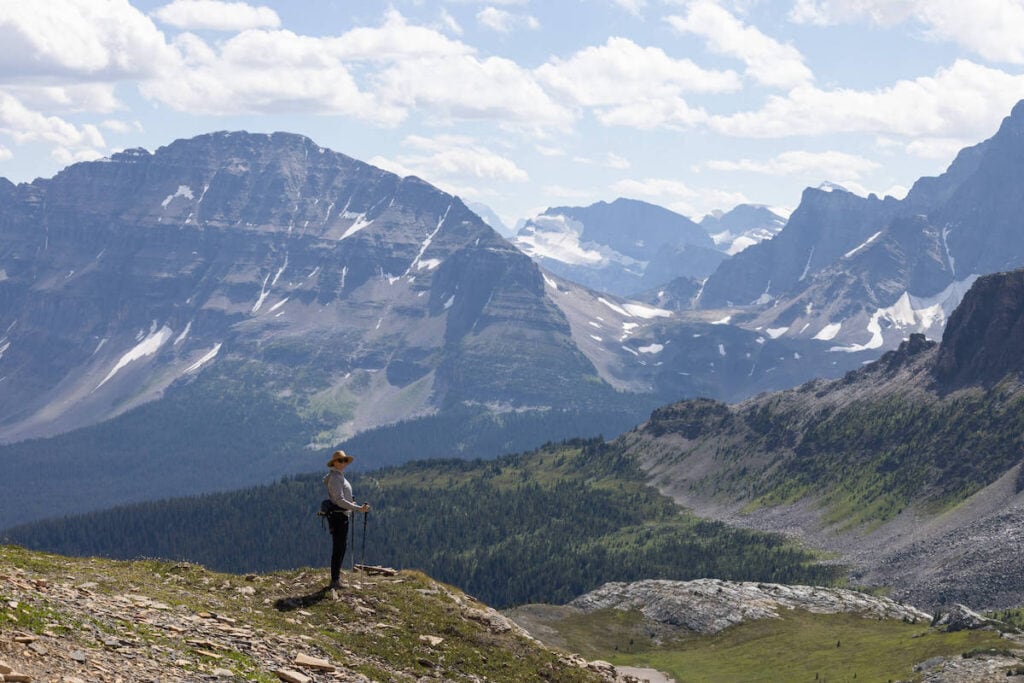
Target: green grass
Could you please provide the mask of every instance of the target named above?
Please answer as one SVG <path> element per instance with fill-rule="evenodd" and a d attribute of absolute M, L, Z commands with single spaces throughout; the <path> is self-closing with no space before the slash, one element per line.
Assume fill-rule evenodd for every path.
<path fill-rule="evenodd" d="M 803 612 L 787 612 L 780 619 L 762 620 L 742 624 L 711 636 L 685 637 L 663 647 L 624 653 L 628 642 L 620 642 L 618 651 L 606 652 L 609 660 L 617 664 L 650 667 L 670 673 L 681 683 L 742 681 L 746 683 L 788 681 L 870 681 L 915 680 L 914 665 L 936 656 L 958 657 L 966 651 L 1002 647 L 1002 642 L 997 633 L 977 631 L 942 633 L 923 625 L 891 620 L 882 621 L 851 614 L 820 615 Z"/>

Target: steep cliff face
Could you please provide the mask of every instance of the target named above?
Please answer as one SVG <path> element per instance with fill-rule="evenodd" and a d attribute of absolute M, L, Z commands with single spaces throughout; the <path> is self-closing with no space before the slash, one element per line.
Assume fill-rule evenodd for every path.
<path fill-rule="evenodd" d="M 403 179 L 289 134 L 216 133 L 176 142 L 154 153 L 131 149 L 104 161 L 74 165 L 52 179 L 0 188 L 0 349 L 0 375 L 8 388 L 0 399 L 0 437 L 8 440 L 52 433 L 101 420 L 158 396 L 168 385 L 208 366 L 232 375 L 232 363 L 260 363 L 268 391 L 295 393 L 300 405 L 313 394 L 325 391 L 366 407 L 334 416 L 342 429 L 366 427 L 433 410 L 453 400 L 491 400 L 499 393 L 506 402 L 536 404 L 599 397 L 602 384 L 588 360 L 572 349 L 566 317 L 546 299 L 540 271 L 456 199 L 413 177 Z M 505 373 L 475 373 L 470 379 L 450 369 L 470 355 L 487 364 L 498 353 Z M 530 370 L 540 362 L 560 381 L 542 396 Z"/>
<path fill-rule="evenodd" d="M 1001 273 L 979 278 L 949 320 L 935 364 L 934 371 L 938 384 L 946 390 L 974 384 L 992 384 L 1010 376 L 1019 377 L 1024 369 L 1024 270 L 1017 270 L 1009 273 Z"/>

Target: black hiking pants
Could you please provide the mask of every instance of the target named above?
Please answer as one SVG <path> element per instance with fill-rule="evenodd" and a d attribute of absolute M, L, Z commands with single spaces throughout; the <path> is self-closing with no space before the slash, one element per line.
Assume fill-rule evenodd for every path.
<path fill-rule="evenodd" d="M 331 583 L 339 581 L 343 561 L 346 549 L 349 526 L 349 517 L 340 511 L 334 511 L 328 517 L 329 528 L 332 536 L 331 571 Z"/>

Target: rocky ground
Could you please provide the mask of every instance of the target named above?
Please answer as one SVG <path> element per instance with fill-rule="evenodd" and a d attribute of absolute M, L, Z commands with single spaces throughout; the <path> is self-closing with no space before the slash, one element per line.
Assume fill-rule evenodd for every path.
<path fill-rule="evenodd" d="M 217 574 L 194 565 L 150 562 L 121 563 L 61 558 L 0 546 L 0 680 L 60 683 L 123 683 L 222 680 L 304 683 L 392 681 L 498 681 L 547 680 L 588 682 L 637 681 L 617 674 L 610 665 L 547 649 L 508 619 L 457 590 L 432 581 L 417 572 L 402 572 L 390 577 L 346 572 L 341 589 L 325 590 L 323 571 L 241 576 Z"/>
<path fill-rule="evenodd" d="M 815 613 L 830 614 L 845 612 L 864 614 L 877 618 L 929 623 L 933 616 L 913 607 L 899 604 L 885 597 L 877 597 L 850 590 L 821 587 L 726 581 L 711 579 L 687 581 L 650 580 L 631 583 L 609 583 L 574 600 L 570 605 L 587 612 L 605 609 L 638 610 L 647 618 L 656 622 L 682 628 L 689 632 L 701 634 L 713 634 L 747 620 L 777 618 L 780 610 L 799 609 Z"/>

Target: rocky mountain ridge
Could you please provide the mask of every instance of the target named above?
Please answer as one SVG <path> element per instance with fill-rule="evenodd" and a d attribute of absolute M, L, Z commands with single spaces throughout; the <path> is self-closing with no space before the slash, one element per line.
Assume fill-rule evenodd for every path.
<path fill-rule="evenodd" d="M 1024 102 L 1017 104 L 991 139 L 961 151 L 943 175 L 918 180 L 904 199 L 857 196 L 840 188 L 807 189 L 783 230 L 773 239 L 754 245 L 725 262 L 708 279 L 697 303 L 701 308 L 730 308 L 751 328 L 775 329 L 784 337 L 813 338 L 831 343 L 836 353 L 893 348 L 908 334 L 916 331 L 938 339 L 948 317 L 977 276 L 1024 266 L 1019 217 L 1022 209 L 1018 187 L 1024 168 L 1020 163 Z"/>
<path fill-rule="evenodd" d="M 925 605 L 960 601 L 992 608 L 1016 604 L 1024 591 L 1024 576 L 1004 550 L 1018 545 L 1022 500 L 1018 473 L 1024 425 L 1024 364 L 1016 353 L 1016 331 L 1024 317 L 1024 270 L 979 278 L 952 317 L 939 345 L 917 334 L 875 362 L 838 380 L 812 382 L 791 390 L 764 395 L 730 406 L 710 401 L 688 401 L 656 410 L 646 424 L 619 439 L 623 447 L 640 458 L 656 486 L 699 515 L 764 530 L 783 531 L 840 554 L 858 579 L 895 587 L 897 595 Z M 955 556 L 955 572 L 947 567 Z"/>

